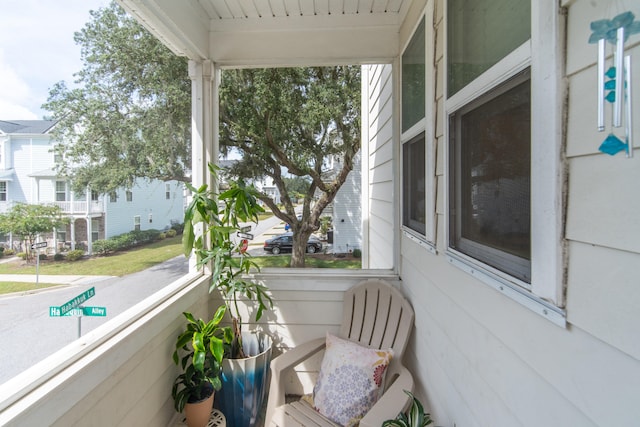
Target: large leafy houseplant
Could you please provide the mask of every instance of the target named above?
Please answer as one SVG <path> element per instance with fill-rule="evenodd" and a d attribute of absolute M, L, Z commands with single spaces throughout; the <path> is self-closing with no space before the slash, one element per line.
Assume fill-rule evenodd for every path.
<path fill-rule="evenodd" d="M 176 377 L 172 390 L 175 408 L 178 412 L 182 412 L 186 404 L 201 401 L 209 397 L 214 391 L 221 388 L 220 374 L 221 374 L 225 343 L 229 343 L 232 338 L 231 327 L 220 327 L 219 324 L 223 318 L 227 307 L 223 305 L 218 308 L 213 318 L 207 322 L 201 319 L 195 319 L 193 315 L 187 312 L 183 313 L 187 321 L 186 327 L 177 338 L 173 358 L 174 363 L 182 368 L 182 373 Z"/>
<path fill-rule="evenodd" d="M 228 183 L 230 188 L 220 193 L 203 184 L 199 189 L 187 184 L 192 193 L 192 200 L 185 212 L 185 220 L 183 236 L 183 247 L 185 256 L 189 257 L 193 250 L 196 256 L 198 268 L 208 264 L 212 272 L 211 282 L 209 292 L 216 290 L 221 292 L 232 321 L 233 339 L 224 356 L 234 359 L 245 358 L 241 336 L 242 322 L 238 302 L 243 296 L 256 304 L 255 318 L 259 321 L 265 309 L 272 307 L 272 301 L 265 286 L 245 278 L 252 268 L 259 271 L 259 267 L 242 248 L 241 240 L 231 238 L 242 230 L 242 223 L 258 223 L 258 214 L 265 211 L 258 203 L 257 190 L 252 186 L 248 186 L 242 181 Z M 217 183 L 218 167 L 210 163 L 208 169 Z M 204 232 L 196 232 L 201 226 Z"/>
<path fill-rule="evenodd" d="M 398 415 L 396 419 L 383 421 L 382 427 L 425 427 L 433 422 L 429 413 L 425 413 L 423 405 L 411 392 L 404 390 L 406 394 L 410 397 L 412 403 L 407 413 L 406 414 L 402 412 Z"/>

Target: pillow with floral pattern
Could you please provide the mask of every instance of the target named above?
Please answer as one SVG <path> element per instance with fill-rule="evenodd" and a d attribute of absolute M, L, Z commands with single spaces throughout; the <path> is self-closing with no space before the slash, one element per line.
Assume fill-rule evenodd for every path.
<path fill-rule="evenodd" d="M 393 356 L 393 349 L 381 350 L 365 347 L 357 343 L 337 337 L 327 332 L 325 353 L 317 381 L 313 391 L 313 404 L 316 410 L 329 419 L 343 426 L 350 426 L 357 425 L 359 421 L 377 401 L 383 392 L 384 379 L 387 368 Z"/>

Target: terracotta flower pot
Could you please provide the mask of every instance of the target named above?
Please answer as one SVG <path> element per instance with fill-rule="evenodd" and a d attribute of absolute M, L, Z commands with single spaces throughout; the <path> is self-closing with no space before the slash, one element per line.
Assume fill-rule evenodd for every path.
<path fill-rule="evenodd" d="M 212 393 L 209 397 L 198 402 L 185 404 L 184 412 L 186 418 L 186 422 L 189 427 L 206 427 L 208 423 L 212 410 L 215 393 Z"/>

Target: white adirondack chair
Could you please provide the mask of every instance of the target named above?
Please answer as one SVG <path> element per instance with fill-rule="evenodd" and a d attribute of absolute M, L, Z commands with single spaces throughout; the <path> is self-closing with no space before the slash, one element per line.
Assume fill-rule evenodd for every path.
<path fill-rule="evenodd" d="M 410 304 L 397 289 L 384 280 L 370 279 L 360 283 L 345 293 L 343 308 L 343 317 L 339 336 L 372 348 L 380 349 L 393 348 L 394 356 L 386 374 L 384 394 L 360 422 L 361 427 L 375 426 L 379 427 L 385 420 L 394 418 L 409 404 L 409 398 L 403 390 L 413 391 L 413 379 L 411 374 L 402 364 L 403 355 L 414 323 L 414 312 Z M 308 426 L 333 426 L 337 425 L 320 414 L 303 400 L 285 404 L 284 371 L 294 367 L 325 347 L 325 337 L 311 341 L 291 349 L 271 361 L 271 380 L 265 425 L 273 427 Z"/>

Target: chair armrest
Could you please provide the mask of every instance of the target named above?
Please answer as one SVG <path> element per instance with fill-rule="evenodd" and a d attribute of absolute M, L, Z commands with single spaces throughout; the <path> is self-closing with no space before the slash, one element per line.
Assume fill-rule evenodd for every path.
<path fill-rule="evenodd" d="M 391 419 L 395 419 L 399 413 L 405 410 L 410 402 L 410 398 L 403 390 L 407 390 L 413 393 L 414 383 L 412 375 L 404 366 L 401 366 L 399 375 L 390 387 L 386 391 L 360 422 L 361 427 L 380 427 L 384 421 Z"/>
<path fill-rule="evenodd" d="M 321 337 L 297 346 L 288 350 L 272 360 L 270 364 L 271 376 L 265 421 L 265 425 L 269 425 L 276 408 L 285 404 L 285 383 L 282 375 L 284 371 L 294 367 L 311 356 L 324 348 L 326 344 L 326 337 Z"/>
<path fill-rule="evenodd" d="M 323 349 L 326 343 L 326 338 L 322 337 L 307 342 L 290 349 L 280 355 L 272 360 L 270 367 L 272 375 L 278 374 L 287 369 L 292 368 L 319 351 Z"/>

